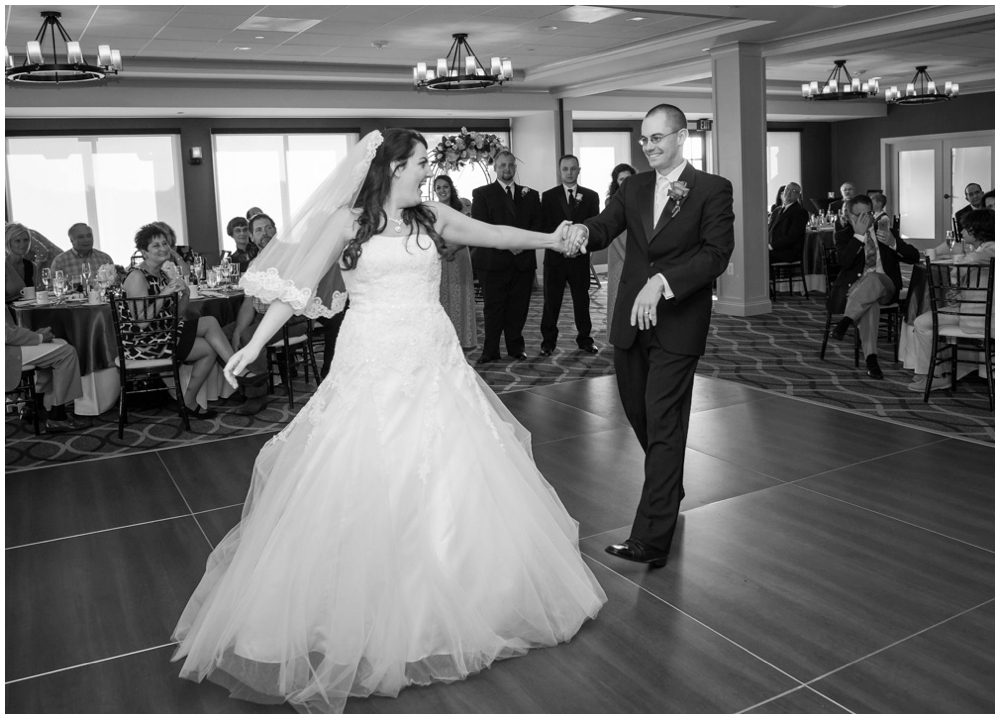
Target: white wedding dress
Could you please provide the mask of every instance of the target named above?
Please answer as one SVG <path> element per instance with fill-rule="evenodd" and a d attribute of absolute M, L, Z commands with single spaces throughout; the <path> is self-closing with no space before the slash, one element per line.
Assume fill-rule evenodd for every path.
<path fill-rule="evenodd" d="M 180 676 L 198 681 L 206 677 L 229 688 L 235 697 L 266 703 L 290 702 L 299 712 L 342 711 L 348 696 L 396 695 L 405 685 L 460 680 L 497 660 L 570 640 L 588 618 L 594 618 L 607 597 L 578 552 L 578 527 L 533 462 L 529 435 L 469 365 L 439 299 L 441 260 L 425 233 L 420 242 L 397 235 L 378 235 L 365 244 L 357 269 L 343 273 L 352 304 L 342 326 L 330 374 L 297 417 L 259 452 L 242 520 L 210 555 L 204 576 L 181 617 L 173 636 L 181 643 L 174 659 L 185 659 Z"/>

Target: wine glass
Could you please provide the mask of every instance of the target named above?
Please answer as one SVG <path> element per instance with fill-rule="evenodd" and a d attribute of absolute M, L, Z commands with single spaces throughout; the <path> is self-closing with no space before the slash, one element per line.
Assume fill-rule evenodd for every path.
<path fill-rule="evenodd" d="M 956 241 L 953 230 L 947 230 L 946 233 L 946 241 L 948 245 L 949 250 L 953 252 Z"/>
<path fill-rule="evenodd" d="M 91 266 L 89 262 L 84 262 L 81 267 L 81 283 L 83 287 L 83 292 L 88 293 L 90 289 L 90 279 L 92 272 Z"/>
<path fill-rule="evenodd" d="M 51 280 L 51 272 L 50 268 L 46 267 L 41 270 L 41 280 L 44 288 L 47 292 L 50 288 Z"/>
<path fill-rule="evenodd" d="M 222 284 L 228 284 L 231 276 L 231 265 L 229 255 L 223 255 L 221 259 L 221 278 Z"/>

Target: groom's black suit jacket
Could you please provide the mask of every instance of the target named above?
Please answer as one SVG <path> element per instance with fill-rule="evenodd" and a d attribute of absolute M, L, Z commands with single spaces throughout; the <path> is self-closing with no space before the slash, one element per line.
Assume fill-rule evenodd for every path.
<path fill-rule="evenodd" d="M 492 225 L 505 225 L 533 231 L 541 231 L 541 206 L 537 191 L 516 184 L 512 185 L 513 193 L 513 202 L 498 181 L 473 189 L 472 198 L 472 218 Z M 535 270 L 537 265 L 534 251 L 525 251 L 515 254 L 508 250 L 480 247 L 473 254 L 473 266 L 478 269 L 489 270 L 503 270 L 512 268 L 520 271 Z"/>
<path fill-rule="evenodd" d="M 732 184 L 726 178 L 697 170 L 688 164 L 678 178 L 687 184 L 689 191 L 676 214 L 672 214 L 674 200 L 668 201 L 654 228 L 653 214 L 656 173 L 651 171 L 627 177 L 600 215 L 583 223 L 589 228 L 588 252 L 605 249 L 618 235 L 627 230 L 626 253 L 609 339 L 616 348 L 629 349 L 636 340 L 638 329 L 629 322 L 635 299 L 649 278 L 661 273 L 675 296 L 657 304 L 657 323 L 652 329 L 662 347 L 675 354 L 700 356 L 704 354 L 712 307 L 712 282 L 725 271 L 734 248 Z"/>

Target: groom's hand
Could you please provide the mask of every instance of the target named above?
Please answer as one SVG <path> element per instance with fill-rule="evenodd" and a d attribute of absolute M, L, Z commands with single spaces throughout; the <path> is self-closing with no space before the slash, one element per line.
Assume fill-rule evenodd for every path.
<path fill-rule="evenodd" d="M 567 227 L 565 231 L 565 241 L 567 248 L 564 254 L 568 257 L 573 257 L 586 252 L 586 247 L 589 234 L 589 229 L 584 225 L 578 224 L 574 224 Z"/>

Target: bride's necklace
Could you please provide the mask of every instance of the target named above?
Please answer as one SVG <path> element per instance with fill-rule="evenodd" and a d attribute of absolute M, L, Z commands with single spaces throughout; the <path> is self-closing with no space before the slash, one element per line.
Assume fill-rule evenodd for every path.
<path fill-rule="evenodd" d="M 403 226 L 405 222 L 403 218 L 397 219 L 390 217 L 386 218 L 395 225 L 395 233 L 402 233 Z"/>

